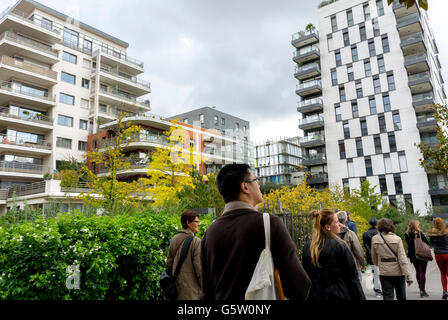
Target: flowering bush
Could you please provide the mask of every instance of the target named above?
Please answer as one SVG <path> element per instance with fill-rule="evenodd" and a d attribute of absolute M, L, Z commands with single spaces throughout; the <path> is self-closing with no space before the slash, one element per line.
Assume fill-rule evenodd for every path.
<path fill-rule="evenodd" d="M 64 213 L 50 219 L 38 218 L 33 222 L 0 225 L 0 299 L 51 300 L 69 299 L 86 300 L 162 299 L 159 284 L 159 277 L 165 266 L 165 260 L 170 239 L 181 227 L 179 214 L 157 213 L 148 210 L 131 216 L 123 215 L 86 217 L 79 213 L 75 214 Z M 201 228 L 197 236 L 202 237 L 204 231 L 213 219 L 207 216 L 201 218 Z M 79 269 L 79 290 L 73 276 L 69 271 Z"/>

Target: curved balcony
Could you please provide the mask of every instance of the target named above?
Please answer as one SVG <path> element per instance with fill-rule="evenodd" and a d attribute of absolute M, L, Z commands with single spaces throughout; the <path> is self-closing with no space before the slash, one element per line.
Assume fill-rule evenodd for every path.
<path fill-rule="evenodd" d="M 112 51 L 102 47 L 98 47 L 93 53 L 93 57 L 101 56 L 101 61 L 107 65 L 116 66 L 125 73 L 135 76 L 139 74 L 144 72 L 144 64 L 143 62 L 128 56 L 128 55 Z"/>
<path fill-rule="evenodd" d="M 300 31 L 292 35 L 292 39 L 291 43 L 294 47 L 298 48 L 319 42 L 319 33 L 316 29 L 312 31 Z"/>
<path fill-rule="evenodd" d="M 299 128 L 303 130 L 308 130 L 312 129 L 323 128 L 324 126 L 324 116 L 322 115 L 312 115 L 314 116 L 303 118 L 304 119 L 299 119 Z"/>
<path fill-rule="evenodd" d="M 123 109 L 134 113 L 138 113 L 148 111 L 150 110 L 150 101 L 147 99 L 141 99 L 129 94 L 122 92 L 118 88 L 108 87 L 105 89 L 100 87 L 98 94 L 100 102 L 111 105 L 122 105 Z M 94 87 L 92 87 L 91 93 L 94 93 Z"/>
<path fill-rule="evenodd" d="M 298 102 L 298 104 L 297 111 L 303 114 L 310 113 L 310 112 L 323 111 L 323 102 L 322 98 L 312 98 L 314 99 L 309 99 Z"/>
<path fill-rule="evenodd" d="M 312 94 L 321 93 L 322 91 L 322 84 L 321 80 L 314 80 L 310 81 L 301 83 L 296 86 L 296 94 L 305 97 Z"/>
<path fill-rule="evenodd" d="M 311 63 L 300 66 L 295 68 L 295 72 L 294 76 L 299 80 L 302 80 L 321 75 L 321 72 L 319 63 Z"/>
<path fill-rule="evenodd" d="M 168 139 L 163 135 L 147 134 L 143 135 L 136 135 L 129 139 L 132 141 L 128 144 L 126 142 L 122 142 L 122 146 L 126 152 L 134 150 L 143 149 L 166 148 L 170 146 Z M 103 152 L 105 148 L 116 145 L 116 141 L 114 138 L 110 138 L 101 141 L 100 151 Z"/>

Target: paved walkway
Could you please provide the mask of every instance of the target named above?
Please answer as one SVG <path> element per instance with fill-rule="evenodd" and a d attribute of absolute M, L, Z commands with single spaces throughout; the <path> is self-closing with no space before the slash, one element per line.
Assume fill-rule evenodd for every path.
<path fill-rule="evenodd" d="M 426 291 L 429 295 L 429 297 L 423 298 L 420 297 L 420 293 L 416 279 L 414 266 L 411 263 L 410 266 L 413 276 L 413 281 L 414 281 L 410 287 L 406 287 L 406 296 L 408 300 L 441 300 L 443 290 L 442 288 L 440 272 L 435 259 L 428 263 L 426 275 Z M 363 274 L 363 279 L 362 284 L 364 291 L 367 300 L 380 300 L 375 297 L 373 289 L 372 278 L 373 280 L 372 273 L 370 266 Z"/>

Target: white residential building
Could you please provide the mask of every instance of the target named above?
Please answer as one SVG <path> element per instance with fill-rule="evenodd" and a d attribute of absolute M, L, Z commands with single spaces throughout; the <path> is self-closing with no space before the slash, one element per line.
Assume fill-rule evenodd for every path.
<path fill-rule="evenodd" d="M 318 51 L 321 74 L 323 111 L 319 111 L 324 123 L 325 147 L 329 185 L 338 184 L 352 190 L 359 187 L 364 179 L 376 186 L 378 192 L 385 192 L 390 202 L 395 205 L 399 202 L 410 204 L 415 211 L 425 214 L 428 206 L 433 205 L 436 211 L 443 211 L 448 202 L 447 178 L 426 172 L 418 163 L 422 156 L 415 144 L 424 141 L 434 144 L 438 142 L 435 133 L 436 124 L 429 107 L 434 103 L 446 104 L 446 98 L 436 42 L 430 28 L 426 12 L 415 5 L 408 9 L 396 1 L 390 7 L 385 0 L 340 0 L 322 6 L 318 9 L 319 33 L 313 32 L 320 39 L 311 45 Z M 310 36 L 305 34 L 292 42 L 295 45 Z M 302 45 L 299 50 L 307 50 Z"/>

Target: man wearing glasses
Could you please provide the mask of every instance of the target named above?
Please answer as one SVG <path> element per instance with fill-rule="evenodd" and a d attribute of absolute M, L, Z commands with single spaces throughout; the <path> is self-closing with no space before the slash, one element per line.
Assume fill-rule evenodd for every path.
<path fill-rule="evenodd" d="M 222 215 L 209 227 L 204 236 L 201 245 L 202 290 L 201 299 L 206 300 L 244 300 L 246 290 L 249 284 L 260 255 L 265 246 L 263 215 L 256 210 L 257 205 L 263 201 L 263 197 L 258 180 L 251 171 L 247 164 L 229 164 L 222 168 L 217 177 L 217 186 L 226 204 Z M 281 219 L 275 215 L 270 215 L 271 237 L 271 249 L 275 266 L 279 271 L 285 296 L 289 299 L 296 299 L 305 300 L 308 295 L 311 283 L 298 258 L 295 245 Z"/>

